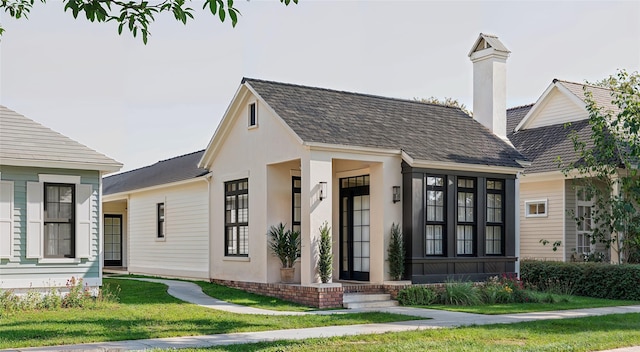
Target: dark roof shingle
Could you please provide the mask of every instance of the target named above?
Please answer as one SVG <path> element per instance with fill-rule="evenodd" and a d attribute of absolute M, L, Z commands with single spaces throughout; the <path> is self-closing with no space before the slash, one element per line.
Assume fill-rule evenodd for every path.
<path fill-rule="evenodd" d="M 198 168 L 197 165 L 205 150 L 195 152 L 160 161 L 152 165 L 103 178 L 103 194 L 106 195 L 130 191 L 165 184 L 191 179 L 204 175 L 208 173 L 207 169 Z"/>
<path fill-rule="evenodd" d="M 246 78 L 242 81 L 252 87 L 274 110 L 303 141 L 308 142 L 402 150 L 415 159 L 419 160 L 513 167 L 521 167 L 515 160 L 524 160 L 523 156 L 516 150 L 458 108 L 398 99 L 282 83 Z"/>

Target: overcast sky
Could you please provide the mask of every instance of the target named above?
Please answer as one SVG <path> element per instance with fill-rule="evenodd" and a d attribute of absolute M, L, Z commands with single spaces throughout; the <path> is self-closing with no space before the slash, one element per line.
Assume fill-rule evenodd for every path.
<path fill-rule="evenodd" d="M 114 23 L 99 24 L 73 19 L 70 13 L 64 13 L 60 2 L 50 0 L 46 5 L 37 3 L 28 20 L 13 20 L 2 14 L 0 20 L 6 30 L 0 41 L 0 103 L 123 163 L 123 170 L 129 170 L 206 147 L 243 77 L 248 77 L 409 99 L 416 97 L 453 97 L 472 108 L 472 65 L 466 55 L 480 32 L 496 34 L 512 53 L 507 63 L 508 76 L 507 93 L 509 107 L 535 102 L 554 78 L 580 82 L 604 78 L 619 69 L 637 71 L 640 67 L 640 1 L 612 2 L 548 2 L 318 1 L 300 0 L 300 4 L 284 7 L 278 0 L 260 1 L 235 0 L 242 15 L 236 28 L 204 13 L 198 13 L 195 20 L 185 26 L 174 21 L 169 15 L 159 16 L 151 28 L 152 34 L 147 45 L 125 33 L 119 37 Z M 194 1 L 192 7 L 199 9 L 201 1 Z"/>

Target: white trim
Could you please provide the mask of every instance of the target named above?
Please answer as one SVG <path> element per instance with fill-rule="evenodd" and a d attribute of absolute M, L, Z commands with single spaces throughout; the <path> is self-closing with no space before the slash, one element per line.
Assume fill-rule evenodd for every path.
<path fill-rule="evenodd" d="M 245 262 L 249 262 L 251 261 L 250 257 L 246 256 L 224 256 L 223 259 L 223 261 Z"/>
<path fill-rule="evenodd" d="M 108 202 L 128 199 L 128 196 L 131 194 L 149 191 L 155 190 L 167 187 L 173 187 L 196 182 L 204 180 L 209 182 L 205 179 L 211 177 L 212 173 L 208 173 L 206 174 L 195 178 L 179 181 L 158 185 L 142 188 L 132 190 L 123 192 L 109 194 L 102 196 L 103 202 Z"/>
<path fill-rule="evenodd" d="M 526 200 L 524 203 L 525 209 L 525 217 L 528 218 L 537 218 L 548 217 L 548 198 L 543 199 Z M 531 204 L 544 204 L 544 213 L 541 213 L 533 214 L 529 212 L 529 205 L 533 205 Z"/>
<path fill-rule="evenodd" d="M 69 175 L 42 174 L 39 174 L 39 182 L 59 183 L 72 184 L 76 184 L 76 185 L 81 183 L 81 176 Z"/>
<path fill-rule="evenodd" d="M 39 265 L 40 264 L 77 264 L 81 263 L 81 259 L 79 258 L 42 258 L 38 260 Z"/>
<path fill-rule="evenodd" d="M 62 161 L 55 161 L 44 159 L 28 159 L 2 158 L 2 165 L 13 166 L 33 167 L 52 168 L 68 169 L 81 170 L 102 171 L 111 173 L 119 171 L 124 165 L 120 163 L 93 163 Z"/>
<path fill-rule="evenodd" d="M 247 104 L 247 125 L 249 130 L 253 130 L 258 128 L 259 124 L 258 119 L 258 109 L 259 105 L 257 99 L 252 99 L 254 100 L 249 100 Z M 251 120 L 250 109 L 251 105 L 255 105 L 255 123 L 251 125 Z"/>
<path fill-rule="evenodd" d="M 0 196 L 4 195 L 8 195 L 8 201 L 6 205 L 9 212 L 3 215 L 0 211 L 0 223 L 3 224 L 9 228 L 8 233 L 4 234 L 0 233 L 0 259 L 8 259 L 10 260 L 14 258 L 14 240 L 15 236 L 14 221 L 14 209 L 15 205 L 14 194 L 14 181 L 0 181 Z M 2 247 L 7 244 L 7 249 Z M 2 191 L 2 187 L 6 187 L 4 191 Z"/>
<path fill-rule="evenodd" d="M 574 94 L 557 80 L 554 80 L 547 88 L 529 111 L 516 127 L 513 132 L 516 132 L 525 129 L 533 122 L 540 112 L 547 104 L 552 92 L 556 90 L 564 95 L 580 109 L 586 110 L 586 103 Z"/>

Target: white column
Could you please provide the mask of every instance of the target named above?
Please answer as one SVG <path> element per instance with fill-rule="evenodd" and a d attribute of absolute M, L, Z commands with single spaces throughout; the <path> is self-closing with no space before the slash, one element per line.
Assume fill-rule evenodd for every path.
<path fill-rule="evenodd" d="M 333 179 L 332 174 L 332 161 L 330 156 L 324 153 L 314 152 L 310 151 L 301 159 L 301 177 L 302 185 L 301 196 L 303 201 L 301 210 L 302 214 L 301 225 L 302 230 L 301 263 L 300 267 L 301 271 L 301 285 L 307 285 L 319 282 L 319 277 L 317 271 L 318 247 L 317 242 L 320 236 L 319 229 L 325 221 L 332 230 L 332 235 L 334 231 L 332 224 L 332 183 Z M 323 200 L 320 200 L 320 182 L 326 182 L 326 193 Z"/>

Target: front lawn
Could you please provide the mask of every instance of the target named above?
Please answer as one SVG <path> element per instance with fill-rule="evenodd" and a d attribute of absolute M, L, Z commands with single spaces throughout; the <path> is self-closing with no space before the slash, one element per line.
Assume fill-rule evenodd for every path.
<path fill-rule="evenodd" d="M 222 351 L 229 352 L 252 351 L 298 351 L 302 352 L 335 351 L 593 351 L 640 345 L 640 313 L 531 322 L 416 331 L 370 335 L 291 341 L 282 341 L 242 345 L 234 345 L 204 349 L 188 349 L 180 351 L 203 352 Z"/>
<path fill-rule="evenodd" d="M 198 306 L 181 301 L 167 294 L 165 285 L 161 284 L 131 280 L 105 279 L 104 282 L 112 287 L 121 286 L 120 303 L 108 303 L 92 309 L 72 308 L 47 311 L 28 311 L 0 315 L 0 348 L 13 348 L 31 346 L 41 346 L 122 340 L 257 331 L 339 325 L 361 324 L 411 320 L 417 319 L 407 316 L 383 313 L 365 313 L 326 315 L 284 316 L 244 315 L 224 312 Z"/>

